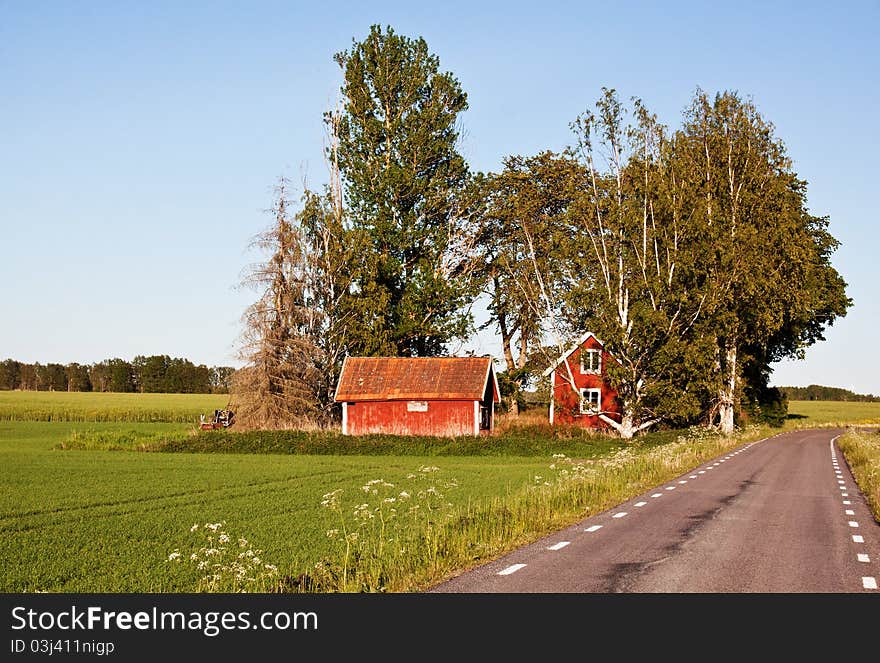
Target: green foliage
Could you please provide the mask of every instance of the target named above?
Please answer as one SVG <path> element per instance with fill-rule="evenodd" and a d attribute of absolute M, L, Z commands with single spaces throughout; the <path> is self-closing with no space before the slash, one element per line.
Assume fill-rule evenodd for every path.
<path fill-rule="evenodd" d="M 796 176 L 785 148 L 754 103 L 728 91 L 711 98 L 699 89 L 685 112 L 681 128 L 671 132 L 636 99 L 627 107 L 612 90 L 604 89 L 593 110 L 583 113 L 572 125 L 578 144 L 561 156 L 543 153 L 533 158 L 509 157 L 501 174 L 485 177 L 482 239 L 493 285 L 490 314 L 500 331 L 510 365 L 509 339 L 519 323 L 551 334 L 561 347 L 587 330 L 596 333 L 616 360 L 607 366 L 608 378 L 620 396 L 624 422 L 617 429 L 623 435 L 659 419 L 675 426 L 701 420 L 732 430 L 736 404 L 741 400 L 778 424 L 784 416 L 784 403 L 766 391 L 772 362 L 801 355 L 851 304 L 844 281 L 829 262 L 838 242 L 827 231 L 828 219 L 808 213 L 805 183 Z"/>
<path fill-rule="evenodd" d="M 488 299 L 489 319 L 485 326 L 495 325 L 499 331 L 507 372 L 521 385 L 538 374 L 556 357 L 544 352 L 540 342 L 546 323 L 547 304 L 542 299 L 542 286 L 551 287 L 559 282 L 558 275 L 563 265 L 554 260 L 555 248 L 571 241 L 570 230 L 563 217 L 577 194 L 576 186 L 580 176 L 579 166 L 572 158 L 547 151 L 530 158 L 512 156 L 505 158 L 503 172 L 477 178 L 474 186 L 480 199 L 480 222 L 476 230 L 473 279 L 480 284 Z"/>
<path fill-rule="evenodd" d="M 702 230 L 692 248 L 697 258 L 690 281 L 707 295 L 704 309 L 696 327 L 700 334 L 715 338 L 718 404 L 730 408 L 743 390 L 759 391 L 765 387 L 770 363 L 786 357 L 801 356 L 805 347 L 822 339 L 823 330 L 844 314 L 852 302 L 845 294 L 845 283 L 829 261 L 838 244 L 827 231 L 828 218 L 813 217 L 807 210 L 806 185 L 793 170 L 785 146 L 751 100 L 742 100 L 735 92 L 718 93 L 713 99 L 699 89 L 685 113 L 683 127 L 675 134 L 675 156 L 678 178 L 687 197 L 688 214 Z"/>
<path fill-rule="evenodd" d="M 74 362 L 66 365 L 56 364 L 27 364 L 10 359 L 0 362 L 0 390 L 16 390 L 85 392 L 90 391 L 113 392 L 180 393 L 227 393 L 230 379 L 235 370 L 231 367 L 208 367 L 204 365 L 194 365 L 190 360 L 162 355 L 148 357 L 136 356 L 131 363 L 119 358 L 109 359 L 89 365 L 82 365 Z"/>
<path fill-rule="evenodd" d="M 468 167 L 456 148 L 458 115 L 467 108 L 467 98 L 453 74 L 441 71 L 438 57 L 430 53 L 424 38 L 411 39 L 373 25 L 367 38 L 334 57 L 344 73 L 342 110 L 327 115 L 327 124 L 338 131 L 338 165 L 344 186 L 347 216 L 354 236 L 367 249 L 360 255 L 355 290 L 362 305 L 359 316 L 349 322 L 350 340 L 358 354 L 427 356 L 441 353 L 446 342 L 465 335 L 470 321 L 461 311 L 467 302 L 464 284 L 453 277 L 457 267 L 449 252 L 459 222 L 457 197 L 468 180 Z"/>
<path fill-rule="evenodd" d="M 776 387 L 763 387 L 756 391 L 747 390 L 747 395 L 742 406 L 745 415 L 753 422 L 766 424 L 774 428 L 779 428 L 783 427 L 788 417 L 789 400 L 785 393 Z"/>

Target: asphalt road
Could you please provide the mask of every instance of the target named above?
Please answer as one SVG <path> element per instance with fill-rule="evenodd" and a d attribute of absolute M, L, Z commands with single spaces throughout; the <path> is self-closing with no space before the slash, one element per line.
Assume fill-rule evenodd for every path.
<path fill-rule="evenodd" d="M 432 588 L 432 592 L 524 593 L 553 592 L 611 593 L 616 592 L 834 593 L 875 592 L 880 581 L 880 531 L 839 450 L 832 441 L 843 431 L 826 429 L 791 432 L 744 445 L 642 495 Z"/>

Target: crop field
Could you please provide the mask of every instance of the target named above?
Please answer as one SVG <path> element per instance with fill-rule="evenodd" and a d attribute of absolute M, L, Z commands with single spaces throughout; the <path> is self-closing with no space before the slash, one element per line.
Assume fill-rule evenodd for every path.
<path fill-rule="evenodd" d="M 0 393 L 6 416 L 0 422 L 0 592 L 166 592 L 211 591 L 204 574 L 189 558 L 220 548 L 218 531 L 235 543 L 247 539 L 241 549 L 277 571 L 272 589 L 308 591 L 303 574 L 322 583 L 315 591 L 416 591 L 454 571 L 488 559 L 591 513 L 600 511 L 746 440 L 769 434 L 756 428 L 737 440 L 702 434 L 680 440 L 676 434 L 646 438 L 628 446 L 601 438 L 565 448 L 579 453 L 580 459 L 553 458 L 547 444 L 530 453 L 521 441 L 514 456 L 498 454 L 497 440 L 485 455 L 470 449 L 462 455 L 407 453 L 400 443 L 358 455 L 311 453 L 163 453 L 95 448 L 60 450 L 59 444 L 69 439 L 179 438 L 192 428 L 192 419 L 226 403 L 223 396 L 154 398 L 161 395 L 123 395 L 118 401 L 97 393 L 72 404 L 61 398 L 45 407 L 68 408 L 65 412 L 96 413 L 101 407 L 118 408 L 113 416 L 135 420 L 102 421 L 97 413 L 92 421 L 46 420 L 34 399 L 22 399 L 11 405 L 7 394 Z M 166 421 L 140 422 L 135 417 L 163 411 Z M 810 419 L 840 415 L 792 407 Z M 224 523 L 216 532 L 204 529 L 207 524 Z"/>
<path fill-rule="evenodd" d="M 450 502 L 458 505 L 523 487 L 534 474 L 545 473 L 548 460 L 535 458 L 452 458 L 436 459 L 390 456 L 284 456 L 261 454 L 153 454 L 119 451 L 53 451 L 53 443 L 79 427 L 72 423 L 0 422 L 0 558 L 4 559 L 0 591 L 193 591 L 196 575 L 166 561 L 171 551 L 192 540 L 191 525 L 226 521 L 226 530 L 262 549 L 265 561 L 291 569 L 311 564 L 330 554 L 332 542 L 325 533 L 338 524 L 335 514 L 321 507 L 322 495 L 340 487 L 356 499 L 362 485 L 377 477 L 404 487 L 405 477 L 427 464 L 440 467 L 437 478 L 456 477 L 459 487 L 445 492 Z M 131 424 L 92 424 L 96 430 L 129 430 Z M 169 424 L 141 424 L 145 427 L 175 429 Z"/>
<path fill-rule="evenodd" d="M 226 406 L 228 396 L 224 394 L 194 394 L 58 392 L 0 391 L 0 421 L 89 422 L 183 422 L 197 423 L 200 414 L 209 414 Z"/>
<path fill-rule="evenodd" d="M 880 424 L 880 402 L 807 401 L 790 401 L 789 406 L 789 412 L 787 424 L 788 428 L 797 428 L 821 426 L 833 426 L 851 424 Z"/>

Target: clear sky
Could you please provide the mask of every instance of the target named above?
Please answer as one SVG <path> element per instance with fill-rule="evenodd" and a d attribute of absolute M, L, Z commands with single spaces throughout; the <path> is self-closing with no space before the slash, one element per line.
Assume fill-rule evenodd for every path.
<path fill-rule="evenodd" d="M 246 266 L 261 257 L 248 249 L 250 238 L 270 222 L 271 186 L 280 174 L 319 185 L 324 179 L 322 113 L 334 102 L 342 76 L 331 56 L 367 34 L 371 24 L 391 25 L 399 34 L 424 37 L 444 68 L 456 74 L 469 98 L 461 150 L 474 170 L 498 171 L 504 156 L 563 148 L 573 140 L 567 125 L 598 98 L 602 86 L 616 88 L 622 97 L 639 96 L 665 123 L 674 126 L 697 86 L 711 93 L 727 89 L 752 98 L 788 147 L 798 174 L 807 181 L 812 214 L 831 216 L 831 233 L 843 243 L 833 261 L 848 283 L 854 306 L 801 361 L 776 365 L 774 385 L 825 384 L 880 394 L 880 363 L 875 335 L 879 320 L 880 245 L 875 222 L 880 139 L 877 132 L 880 2 L 460 2 L 164 2 L 58 2 L 0 0 L 0 356 L 31 362 L 89 363 L 110 357 L 167 354 L 210 365 L 234 365 L 240 315 L 256 294 L 236 287 Z M 478 351 L 497 353 L 497 340 L 485 333 L 468 344 Z"/>

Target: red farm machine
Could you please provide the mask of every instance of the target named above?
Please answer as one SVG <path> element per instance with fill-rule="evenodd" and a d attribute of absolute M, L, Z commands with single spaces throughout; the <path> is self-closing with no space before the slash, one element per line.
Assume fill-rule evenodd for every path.
<path fill-rule="evenodd" d="M 226 428 L 230 427 L 234 422 L 234 412 L 228 409 L 214 410 L 213 416 L 209 419 L 204 415 L 200 415 L 200 429 L 205 430 L 210 430 Z"/>

